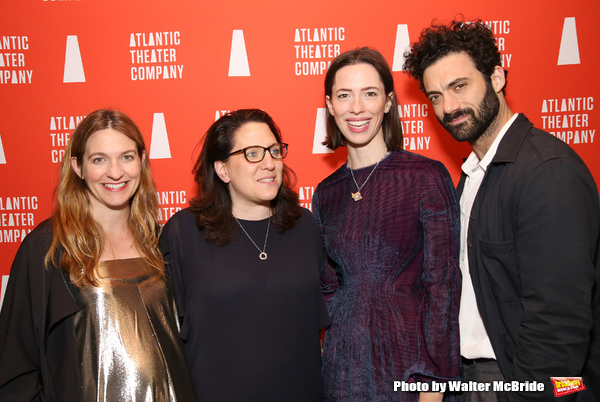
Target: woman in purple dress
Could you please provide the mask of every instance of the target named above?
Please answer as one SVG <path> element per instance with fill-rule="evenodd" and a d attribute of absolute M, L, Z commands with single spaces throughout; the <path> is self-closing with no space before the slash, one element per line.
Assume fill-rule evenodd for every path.
<path fill-rule="evenodd" d="M 333 323 L 326 333 L 323 360 L 323 373 L 326 401 L 411 401 L 442 400 L 444 394 L 437 392 L 402 392 L 402 382 L 415 389 L 433 391 L 433 384 L 458 379 L 460 359 L 459 351 L 458 316 L 460 277 L 458 266 L 458 206 L 451 178 L 442 163 L 402 150 L 402 132 L 391 71 L 384 57 L 374 49 L 360 48 L 341 54 L 332 62 L 325 79 L 327 126 L 326 145 L 332 149 L 346 145 L 348 152 L 347 162 L 317 186 L 313 200 L 313 210 L 321 228 L 328 261 L 322 277 L 322 288 Z"/>

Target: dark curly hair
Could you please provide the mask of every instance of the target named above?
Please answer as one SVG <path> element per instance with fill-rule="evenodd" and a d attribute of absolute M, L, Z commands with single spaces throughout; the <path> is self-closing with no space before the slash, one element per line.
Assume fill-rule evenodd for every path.
<path fill-rule="evenodd" d="M 222 246 L 231 242 L 237 233 L 238 227 L 232 212 L 232 202 L 228 186 L 218 176 L 214 166 L 215 161 L 227 161 L 232 150 L 236 132 L 245 124 L 253 122 L 266 124 L 274 136 L 277 142 L 282 143 L 281 131 L 271 117 L 264 110 L 254 109 L 242 109 L 227 114 L 213 123 L 204 136 L 204 141 L 202 150 L 193 169 L 194 179 L 199 188 L 199 194 L 190 201 L 191 210 L 196 213 L 196 224 L 203 232 L 207 241 L 216 245 Z M 296 177 L 293 171 L 284 164 L 282 184 L 275 199 L 270 202 L 273 212 L 271 223 L 278 232 L 283 232 L 294 227 L 302 212 L 297 195 L 292 188 L 295 183 Z"/>
<path fill-rule="evenodd" d="M 496 41 L 490 28 L 478 19 L 472 22 L 454 20 L 448 25 L 437 25 L 433 21 L 431 27 L 423 29 L 417 42 L 413 43 L 410 50 L 404 54 L 405 60 L 403 68 L 410 76 L 419 81 L 421 89 L 424 93 L 423 76 L 425 70 L 440 59 L 450 54 L 464 52 L 470 56 L 478 70 L 486 77 L 490 77 L 496 66 L 501 66 L 501 55 L 497 48 Z"/>

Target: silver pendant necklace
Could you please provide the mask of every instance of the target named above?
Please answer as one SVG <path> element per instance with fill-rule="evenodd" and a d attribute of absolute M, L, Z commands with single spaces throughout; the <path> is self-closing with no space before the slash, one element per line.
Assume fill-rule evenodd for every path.
<path fill-rule="evenodd" d="M 365 185 L 368 181 L 378 166 L 381 161 L 388 155 L 387 151 L 382 158 L 376 163 L 374 167 L 369 174 L 367 178 L 360 187 L 357 182 L 353 173 L 353 170 L 350 165 L 349 157 L 348 156 L 347 163 L 349 170 L 350 168 L 351 175 L 355 184 L 357 188 L 358 189 L 356 193 L 351 193 L 351 198 L 356 202 L 357 202 L 363 199 L 361 192 L 360 192 Z"/>
<path fill-rule="evenodd" d="M 270 216 L 269 216 L 267 229 L 264 244 L 263 249 L 261 250 L 248 233 L 245 229 L 240 222 L 236 216 L 232 213 L 232 214 L 243 231 L 248 238 L 257 249 L 259 252 L 259 257 L 261 260 L 265 260 L 269 257 L 268 256 L 266 252 L 266 248 L 267 244 L 270 225 Z"/>

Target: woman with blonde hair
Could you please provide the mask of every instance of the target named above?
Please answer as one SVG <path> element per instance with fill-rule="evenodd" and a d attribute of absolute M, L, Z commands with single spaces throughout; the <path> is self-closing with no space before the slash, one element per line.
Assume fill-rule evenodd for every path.
<path fill-rule="evenodd" d="M 158 249 L 158 202 L 142 135 L 133 121 L 125 114 L 112 110 L 97 110 L 82 120 L 71 137 L 62 162 L 55 207 L 51 219 L 44 221 L 25 238 L 13 263 L 0 320 L 0 400 L 92 400 L 103 401 L 130 400 L 183 401 L 196 400 L 178 334 L 179 330 L 176 311 L 169 284 L 165 279 L 162 256 Z"/>

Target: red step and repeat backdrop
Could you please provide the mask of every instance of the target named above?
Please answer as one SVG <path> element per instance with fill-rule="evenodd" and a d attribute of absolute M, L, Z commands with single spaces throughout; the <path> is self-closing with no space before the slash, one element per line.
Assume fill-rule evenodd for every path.
<path fill-rule="evenodd" d="M 367 45 L 382 51 L 394 72 L 407 149 L 442 161 L 457 181 L 462 159 L 470 153 L 468 144 L 457 144 L 439 126 L 424 95 L 401 70 L 404 50 L 434 18 L 444 23 L 461 13 L 467 21 L 478 17 L 487 22 L 496 35 L 508 76 L 507 99 L 514 112 L 524 112 L 534 123 L 571 145 L 585 160 L 598 181 L 600 174 L 596 129 L 600 124 L 597 100 L 600 96 L 600 81 L 596 76 L 600 59 L 597 24 L 600 7 L 598 0 L 505 1 L 501 6 L 476 0 L 376 1 L 349 0 L 344 2 L 313 0 L 299 2 L 247 1 L 219 1 L 5 0 L 0 3 L 0 251 L 1 300 L 14 256 L 24 236 L 50 215 L 61 154 L 77 123 L 92 110 L 109 107 L 125 111 L 138 123 L 145 136 L 160 201 L 162 222 L 186 205 L 195 192 L 191 172 L 199 141 L 210 124 L 227 111 L 249 107 L 264 108 L 278 122 L 291 149 L 286 162 L 298 173 L 297 189 L 304 207 L 311 207 L 313 188 L 346 159 L 345 149 L 330 153 L 320 144 L 324 137 L 324 74 L 331 59 L 345 50 Z"/>

